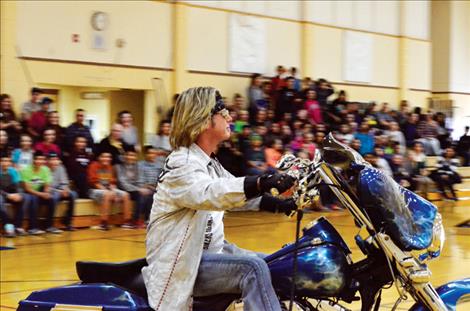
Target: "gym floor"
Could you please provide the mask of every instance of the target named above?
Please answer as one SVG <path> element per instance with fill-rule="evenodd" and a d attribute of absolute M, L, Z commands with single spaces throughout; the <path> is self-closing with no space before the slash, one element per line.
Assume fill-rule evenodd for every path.
<path fill-rule="evenodd" d="M 64 233 L 60 235 L 28 236 L 11 239 L 1 238 L 0 246 L 13 248 L 0 251 L 0 310 L 16 309 L 18 301 L 28 296 L 31 291 L 74 283 L 78 281 L 75 271 L 75 262 L 79 260 L 109 261 L 114 262 L 130 260 L 145 256 L 145 230 L 127 230 L 114 227 L 111 231 L 105 232 L 87 229 Z M 225 218 L 226 238 L 241 247 L 267 253 L 274 252 L 285 244 L 293 241 L 295 236 L 295 220 L 282 215 L 257 212 L 228 212 Z M 439 205 L 446 229 L 446 241 L 443 253 L 437 260 L 431 261 L 430 266 L 433 274 L 432 283 L 436 286 L 454 280 L 470 276 L 470 229 L 459 229 L 454 226 L 470 218 L 470 201 L 461 201 L 456 203 L 440 202 Z M 358 232 L 348 211 L 338 211 L 325 213 L 309 213 L 305 215 L 302 225 L 304 226 L 319 216 L 326 216 L 338 230 L 352 250 L 354 260 L 360 259 L 362 254 L 354 242 L 354 235 Z M 397 297 L 396 291 L 393 287 L 384 291 L 381 310 L 390 310 Z M 406 310 L 412 303 L 411 298 L 400 305 L 399 310 Z M 353 310 L 360 310 L 360 304 L 344 305 Z M 459 310 L 470 310 L 470 305 L 459 307 Z M 236 310 L 242 310 L 242 306 L 237 306 Z"/>

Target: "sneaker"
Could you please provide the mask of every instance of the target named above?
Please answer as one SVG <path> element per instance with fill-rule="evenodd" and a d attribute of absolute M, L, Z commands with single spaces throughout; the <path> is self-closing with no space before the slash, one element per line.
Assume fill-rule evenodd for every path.
<path fill-rule="evenodd" d="M 91 229 L 105 231 L 109 231 L 110 229 L 110 227 L 106 224 L 98 224 L 100 225 L 92 226 Z"/>
<path fill-rule="evenodd" d="M 63 232 L 63 231 L 55 227 L 50 227 L 45 230 L 49 233 L 55 234 L 59 234 Z"/>
<path fill-rule="evenodd" d="M 33 229 L 31 229 L 27 232 L 31 235 L 41 235 L 45 233 L 45 231 L 35 228 Z"/>
<path fill-rule="evenodd" d="M 121 227 L 121 228 L 131 230 L 131 229 L 135 229 L 137 228 L 134 224 L 126 222 L 127 223 L 122 224 Z"/>
<path fill-rule="evenodd" d="M 16 228 L 15 231 L 16 229 L 16 234 L 19 236 L 23 236 L 27 235 L 27 232 L 22 228 Z"/>
<path fill-rule="evenodd" d="M 64 229 L 64 231 L 70 231 L 68 232 L 77 231 L 77 228 L 74 227 L 70 225 L 67 225 Z"/>
<path fill-rule="evenodd" d="M 5 236 L 9 238 L 12 238 L 16 236 L 15 232 L 15 228 L 13 224 L 5 224 L 4 226 Z"/>

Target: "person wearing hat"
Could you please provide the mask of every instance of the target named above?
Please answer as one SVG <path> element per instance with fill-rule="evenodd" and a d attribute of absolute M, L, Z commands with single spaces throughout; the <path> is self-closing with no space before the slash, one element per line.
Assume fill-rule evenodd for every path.
<path fill-rule="evenodd" d="M 23 104 L 21 113 L 22 117 L 23 120 L 28 121 L 32 114 L 33 113 L 37 111 L 41 109 L 40 108 L 41 97 L 43 93 L 43 90 L 39 88 L 35 87 L 34 86 L 31 90 L 31 96 L 30 100 L 24 103 Z"/>
<path fill-rule="evenodd" d="M 271 311 L 280 311 L 281 307 L 272 285 L 269 269 L 261 254 L 241 249 L 225 240 L 223 219 L 225 210 L 248 207 L 258 207 L 262 210 L 289 212 L 297 208 L 292 199 L 283 200 L 264 194 L 274 188 L 281 194 L 291 188 L 295 182 L 294 178 L 284 174 L 268 174 L 257 176 L 235 177 L 225 170 L 214 155 L 218 145 L 222 142 L 230 138 L 230 124 L 232 120 L 220 94 L 213 87 L 197 87 L 186 90 L 179 96 L 175 106 L 170 137 L 170 142 L 174 151 L 168 156 L 158 181 L 148 227 L 146 245 L 148 266 L 144 267 L 142 271 L 151 309 L 159 311 L 170 310 L 190 310 L 193 298 L 228 293 L 239 293 L 244 301 L 244 310 Z"/>
<path fill-rule="evenodd" d="M 31 136 L 37 141 L 47 125 L 48 118 L 48 114 L 50 106 L 53 101 L 50 97 L 44 97 L 40 103 L 40 110 L 36 111 L 31 114 L 31 118 L 28 121 L 28 131 Z"/>

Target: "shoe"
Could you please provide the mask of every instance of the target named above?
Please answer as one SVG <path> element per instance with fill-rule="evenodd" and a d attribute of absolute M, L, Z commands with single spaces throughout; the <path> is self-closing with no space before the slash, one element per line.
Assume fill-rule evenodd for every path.
<path fill-rule="evenodd" d="M 328 207 L 329 209 L 335 211 L 341 210 L 343 209 L 339 206 L 335 204 L 330 204 Z"/>
<path fill-rule="evenodd" d="M 12 238 L 16 236 L 15 232 L 15 228 L 13 224 L 5 224 L 4 226 L 5 236 L 9 238 Z"/>
<path fill-rule="evenodd" d="M 46 229 L 46 232 L 54 234 L 59 234 L 63 232 L 64 231 L 54 227 L 50 227 Z"/>
<path fill-rule="evenodd" d="M 127 223 L 122 224 L 121 227 L 121 228 L 130 230 L 138 228 L 137 227 L 137 226 L 131 223 L 125 222 Z"/>
<path fill-rule="evenodd" d="M 27 235 L 27 232 L 22 228 L 16 228 L 15 230 L 17 235 L 19 236 L 23 236 Z"/>
<path fill-rule="evenodd" d="M 45 233 L 45 231 L 35 228 L 33 229 L 28 230 L 28 233 L 31 235 L 41 235 Z"/>
<path fill-rule="evenodd" d="M 110 227 L 106 224 L 103 223 L 95 226 L 92 226 L 91 229 L 105 231 L 109 231 L 110 229 Z"/>
<path fill-rule="evenodd" d="M 74 227 L 70 225 L 67 225 L 64 229 L 64 231 L 68 231 L 70 232 L 77 231 L 77 228 Z"/>

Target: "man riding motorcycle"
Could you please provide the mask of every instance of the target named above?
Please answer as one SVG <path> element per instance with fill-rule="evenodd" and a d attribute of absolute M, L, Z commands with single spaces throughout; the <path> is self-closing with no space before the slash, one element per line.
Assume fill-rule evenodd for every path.
<path fill-rule="evenodd" d="M 174 151 L 168 156 L 163 170 L 160 175 L 148 226 L 146 245 L 148 266 L 142 270 L 150 306 L 156 310 L 190 310 L 192 303 L 191 296 L 206 296 L 224 293 L 240 293 L 244 303 L 244 309 L 262 311 L 281 310 L 280 304 L 271 283 L 270 272 L 262 254 L 242 249 L 224 240 L 223 210 L 242 207 L 247 204 L 256 206 L 263 210 L 289 212 L 297 208 L 292 200 L 283 201 L 268 195 L 261 195 L 274 189 L 281 193 L 292 187 L 295 181 L 291 176 L 280 174 L 266 174 L 259 176 L 235 177 L 225 170 L 213 155 L 219 143 L 229 138 L 231 118 L 218 91 L 210 87 L 199 87 L 186 90 L 179 96 L 175 106 L 170 137 L 170 142 Z"/>

